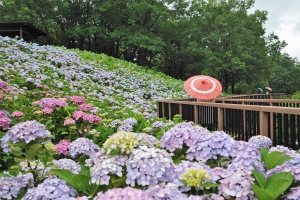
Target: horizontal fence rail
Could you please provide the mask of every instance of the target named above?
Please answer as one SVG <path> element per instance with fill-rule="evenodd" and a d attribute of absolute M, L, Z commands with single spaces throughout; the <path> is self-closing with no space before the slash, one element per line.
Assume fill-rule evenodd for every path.
<path fill-rule="evenodd" d="M 191 99 L 171 99 L 157 100 L 158 116 L 162 118 L 171 119 L 177 114 L 182 115 L 182 120 L 192 121 L 197 124 L 200 124 L 210 130 L 222 130 L 233 136 L 238 140 L 248 141 L 249 138 L 256 135 L 262 135 L 271 138 L 274 146 L 281 145 L 297 150 L 299 149 L 300 133 L 300 100 L 268 99 L 229 99 L 217 98 L 216 103 L 198 102 L 194 99 L 190 98 Z"/>

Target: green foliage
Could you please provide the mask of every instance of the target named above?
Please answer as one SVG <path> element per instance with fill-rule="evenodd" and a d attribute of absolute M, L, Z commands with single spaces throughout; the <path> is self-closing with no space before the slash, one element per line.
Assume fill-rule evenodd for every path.
<path fill-rule="evenodd" d="M 261 155 L 261 159 L 266 165 L 267 170 L 273 169 L 275 167 L 281 165 L 292 158 L 288 156 L 284 156 L 285 152 L 280 152 L 276 151 L 269 153 L 268 149 L 266 148 L 261 147 L 260 149 Z"/>
<path fill-rule="evenodd" d="M 258 185 L 252 184 L 251 185 L 252 188 L 259 200 L 275 200 L 287 190 L 291 185 L 293 181 L 293 177 L 291 173 L 289 172 L 280 172 L 276 174 L 275 174 L 267 179 L 261 172 L 256 171 L 252 171 L 252 173 Z"/>

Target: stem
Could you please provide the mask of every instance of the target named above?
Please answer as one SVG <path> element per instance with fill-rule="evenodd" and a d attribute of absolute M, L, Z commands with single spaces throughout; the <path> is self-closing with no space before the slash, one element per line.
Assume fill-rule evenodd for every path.
<path fill-rule="evenodd" d="M 37 182 L 36 173 L 35 175 L 34 171 L 31 166 L 29 161 L 26 162 L 28 162 L 28 166 L 30 170 L 33 175 L 34 186 L 37 187 Z"/>

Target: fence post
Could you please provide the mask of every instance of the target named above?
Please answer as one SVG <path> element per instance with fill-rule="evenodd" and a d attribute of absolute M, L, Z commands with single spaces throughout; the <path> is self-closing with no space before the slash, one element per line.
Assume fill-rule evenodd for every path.
<path fill-rule="evenodd" d="M 199 124 L 199 118 L 198 120 L 199 113 L 198 112 L 199 110 L 197 105 L 194 105 L 194 122 L 195 124 Z"/>
<path fill-rule="evenodd" d="M 259 124 L 260 130 L 259 130 L 260 135 L 268 137 L 268 123 L 269 125 L 268 118 L 268 113 L 261 111 L 259 111 Z"/>
<path fill-rule="evenodd" d="M 223 116 L 224 108 L 218 107 L 218 130 L 220 131 L 224 129 L 223 123 L 225 120 L 224 121 Z"/>

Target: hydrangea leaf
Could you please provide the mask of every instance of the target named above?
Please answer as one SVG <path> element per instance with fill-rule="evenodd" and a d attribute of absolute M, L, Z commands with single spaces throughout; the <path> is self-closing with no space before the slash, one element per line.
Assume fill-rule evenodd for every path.
<path fill-rule="evenodd" d="M 252 173 L 254 176 L 259 186 L 259 187 L 264 188 L 265 188 L 267 180 L 265 176 L 261 173 L 257 171 L 253 170 Z"/>
<path fill-rule="evenodd" d="M 257 186 L 258 185 L 251 184 L 251 186 L 253 190 L 255 193 L 255 194 L 259 200 L 274 200 L 272 196 L 271 196 L 263 189 Z"/>
<path fill-rule="evenodd" d="M 34 144 L 32 145 L 31 145 L 29 149 L 26 153 L 26 156 L 29 161 L 33 160 L 34 158 L 35 160 L 35 157 L 40 149 L 44 146 L 40 144 Z"/>
<path fill-rule="evenodd" d="M 292 157 L 284 156 L 282 155 L 286 152 L 279 152 L 275 151 L 270 153 L 269 153 L 266 158 L 265 162 L 268 170 L 269 170 L 277 166 L 282 164 L 288 160 L 292 159 L 290 158 Z"/>
<path fill-rule="evenodd" d="M 266 191 L 275 199 L 277 199 L 283 192 L 289 188 L 292 183 L 293 179 L 293 177 L 291 173 L 289 172 L 280 172 L 276 174 L 275 174 L 269 178 L 268 179 L 266 185 Z"/>

